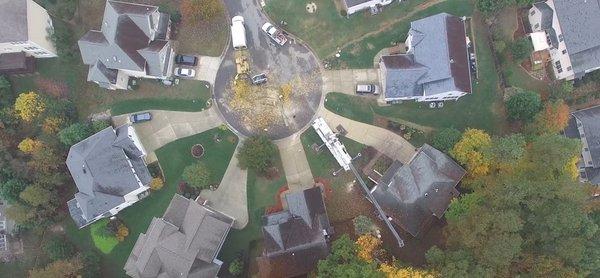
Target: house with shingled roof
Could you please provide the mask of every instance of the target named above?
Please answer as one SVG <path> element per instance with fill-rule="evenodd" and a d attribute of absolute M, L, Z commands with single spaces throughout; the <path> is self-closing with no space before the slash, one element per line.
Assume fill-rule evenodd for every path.
<path fill-rule="evenodd" d="M 148 195 L 149 184 L 152 179 L 144 159 L 146 154 L 134 129 L 131 125 L 124 125 L 117 128 L 109 127 L 72 146 L 67 157 L 66 164 L 78 190 L 73 199 L 67 202 L 69 212 L 78 228 L 82 228 L 98 220 L 116 215 L 121 210 L 135 203 Z"/>
<path fill-rule="evenodd" d="M 544 32 L 546 37 L 548 50 L 550 54 L 553 72 L 556 79 L 560 80 L 564 79 L 571 80 L 582 77 L 588 73 L 600 69 L 600 27 L 600 0 L 546 0 L 548 1 L 534 3 L 528 14 L 529 22 L 533 33 Z"/>
<path fill-rule="evenodd" d="M 83 63 L 89 66 L 88 81 L 97 83 L 100 87 L 113 90 L 118 89 L 128 89 L 129 78 L 169 79 L 173 75 L 174 51 L 169 37 L 171 21 L 168 14 L 159 12 L 158 6 L 154 6 L 114 1 L 107 1 L 100 31 L 96 30 L 89 31 L 78 41 Z"/>
<path fill-rule="evenodd" d="M 596 186 L 593 195 L 600 196 L 600 105 L 588 108 L 572 112 L 568 125 L 564 131 L 566 137 L 574 139 L 579 139 L 581 142 L 581 158 L 578 164 L 580 182 L 588 182 Z"/>
<path fill-rule="evenodd" d="M 233 224 L 234 219 L 209 207 L 204 203 L 188 199 L 178 194 L 175 194 L 164 214 L 161 218 L 153 218 L 146 233 L 140 234 L 124 267 L 126 274 L 134 278 L 157 277 L 216 277 L 221 267 L 222 263 L 217 256 Z"/>
<path fill-rule="evenodd" d="M 466 33 L 463 19 L 446 13 L 435 15 L 411 22 L 411 26 L 405 43 L 407 48 L 406 53 L 381 56 L 379 64 L 379 76 L 383 90 L 383 99 L 389 103 L 408 100 L 423 102 L 450 100 L 456 100 L 472 92 L 470 64 Z"/>
<path fill-rule="evenodd" d="M 264 251 L 261 257 L 257 258 L 260 277 L 297 277 L 311 272 L 316 266 L 318 261 L 327 257 L 329 253 L 329 248 L 328 244 L 329 238 L 334 232 L 329 222 L 325 206 L 321 187 L 316 186 L 299 192 L 290 192 L 285 195 L 286 210 L 263 216 L 263 225 Z"/>

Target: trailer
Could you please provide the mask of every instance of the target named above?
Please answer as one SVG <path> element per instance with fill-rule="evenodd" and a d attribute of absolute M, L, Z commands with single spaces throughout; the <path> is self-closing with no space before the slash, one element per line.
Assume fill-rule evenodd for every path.
<path fill-rule="evenodd" d="M 285 34 L 280 30 L 275 27 L 271 24 L 271 23 L 267 22 L 262 26 L 262 30 L 274 41 L 279 45 L 282 46 L 286 44 L 287 40 L 287 38 Z"/>

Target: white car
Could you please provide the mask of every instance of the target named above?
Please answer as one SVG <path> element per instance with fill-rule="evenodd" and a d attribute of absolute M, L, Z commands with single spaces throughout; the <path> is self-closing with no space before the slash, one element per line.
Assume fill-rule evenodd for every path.
<path fill-rule="evenodd" d="M 175 68 L 175 75 L 181 77 L 194 77 L 196 73 L 194 69 L 182 68 Z"/>

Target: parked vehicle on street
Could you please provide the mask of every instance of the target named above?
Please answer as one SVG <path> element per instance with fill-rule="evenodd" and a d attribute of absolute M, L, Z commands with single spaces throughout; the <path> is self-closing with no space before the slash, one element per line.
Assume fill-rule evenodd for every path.
<path fill-rule="evenodd" d="M 287 43 L 287 38 L 283 32 L 275 27 L 271 24 L 271 23 L 267 22 L 262 26 L 262 30 L 274 41 L 281 46 L 285 45 L 286 41 Z"/>
<path fill-rule="evenodd" d="M 244 18 L 241 16 L 236 16 L 232 18 L 231 28 L 232 44 L 234 49 L 238 50 L 242 49 L 246 49 L 247 47 L 246 35 L 244 23 Z"/>
<path fill-rule="evenodd" d="M 255 85 L 259 85 L 267 82 L 267 77 L 265 73 L 261 73 L 261 74 L 254 75 L 252 78 L 252 83 Z"/>
<path fill-rule="evenodd" d="M 152 116 L 150 112 L 144 112 L 140 113 L 137 113 L 130 115 L 130 122 L 133 123 L 137 123 L 149 121 L 152 119 Z"/>
<path fill-rule="evenodd" d="M 176 68 L 175 71 L 175 75 L 181 77 L 194 77 L 196 73 L 194 69 L 184 68 Z"/>
<path fill-rule="evenodd" d="M 175 56 L 175 63 L 177 64 L 191 66 L 196 66 L 198 61 L 198 58 L 195 56 L 179 54 Z"/>
<path fill-rule="evenodd" d="M 379 95 L 379 89 L 377 85 L 369 84 L 358 84 L 356 87 L 356 93 L 359 94 L 368 94 Z"/>

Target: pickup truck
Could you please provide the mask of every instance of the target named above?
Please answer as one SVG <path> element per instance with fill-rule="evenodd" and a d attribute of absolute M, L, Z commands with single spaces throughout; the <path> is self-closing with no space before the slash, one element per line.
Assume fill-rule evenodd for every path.
<path fill-rule="evenodd" d="M 262 30 L 274 41 L 281 46 L 285 45 L 287 41 L 287 38 L 284 33 L 280 30 L 274 27 L 271 23 L 267 22 L 262 26 Z"/>

